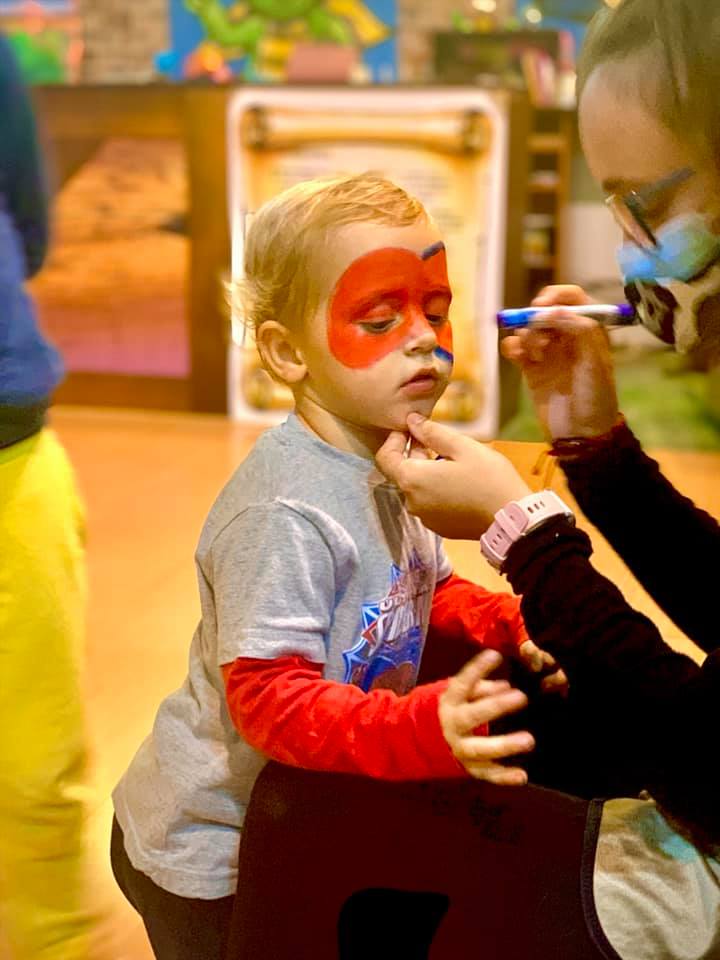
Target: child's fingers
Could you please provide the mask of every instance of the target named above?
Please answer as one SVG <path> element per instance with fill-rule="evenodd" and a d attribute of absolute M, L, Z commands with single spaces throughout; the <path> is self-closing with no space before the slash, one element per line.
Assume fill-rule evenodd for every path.
<path fill-rule="evenodd" d="M 473 702 L 467 702 L 452 707 L 453 713 L 450 723 L 455 736 L 463 736 L 470 733 L 488 721 L 480 719 L 497 707 L 496 698 L 507 693 L 520 693 L 524 696 L 521 691 L 512 691 L 509 684 L 505 681 L 497 681 L 497 688 L 492 681 L 480 681 L 489 685 Z M 512 705 L 519 698 L 515 697 L 508 702 Z M 476 690 L 481 685 L 477 684 Z"/>
<path fill-rule="evenodd" d="M 481 725 L 490 723 L 512 713 L 516 713 L 526 707 L 528 703 L 527 696 L 520 690 L 511 688 L 507 691 L 475 701 L 472 705 L 472 717 L 473 725 L 471 729 Z"/>
<path fill-rule="evenodd" d="M 478 682 L 473 689 L 471 696 L 472 700 L 476 700 L 504 692 L 511 689 L 511 685 L 508 680 L 502 679 L 492 680 L 483 679 Z"/>
<path fill-rule="evenodd" d="M 506 691 L 471 702 L 453 707 L 454 713 L 450 722 L 455 734 L 461 736 L 471 732 L 478 727 L 492 722 L 512 713 L 516 713 L 526 707 L 528 702 L 527 697 L 521 690 L 511 689 Z"/>
<path fill-rule="evenodd" d="M 475 778 L 503 786 L 525 786 L 528 781 L 528 775 L 522 768 L 508 767 L 498 764 L 471 763 L 464 766 L 466 771 Z"/>
<path fill-rule="evenodd" d="M 530 752 L 535 747 L 535 741 L 531 734 L 525 731 L 493 736 L 471 736 L 463 738 L 455 747 L 454 755 L 463 765 L 480 762 L 487 763 L 508 758 L 518 754 Z"/>
<path fill-rule="evenodd" d="M 479 681 L 488 677 L 502 662 L 502 656 L 493 650 L 486 650 L 471 659 L 457 674 L 450 678 L 447 689 L 443 695 L 445 702 L 450 706 L 460 706 L 472 699 L 472 692 L 475 686 Z"/>

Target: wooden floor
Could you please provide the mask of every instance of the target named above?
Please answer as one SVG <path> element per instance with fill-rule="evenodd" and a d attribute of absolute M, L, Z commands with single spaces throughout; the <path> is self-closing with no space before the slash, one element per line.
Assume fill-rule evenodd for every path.
<path fill-rule="evenodd" d="M 220 418 L 69 408 L 56 409 L 52 419 L 75 464 L 88 509 L 90 586 L 87 707 L 95 758 L 93 779 L 94 797 L 90 828 L 98 878 L 96 887 L 106 904 L 104 955 L 113 960 L 149 960 L 152 956 L 137 918 L 115 889 L 106 855 L 111 817 L 110 793 L 142 739 L 147 735 L 160 699 L 178 685 L 184 676 L 188 647 L 198 614 L 193 555 L 201 524 L 219 488 L 246 453 L 258 433 Z M 698 504 L 720 517 L 720 454 L 675 452 L 658 455 L 667 475 Z M 622 588 L 629 601 L 653 618 L 671 644 L 698 656 L 698 652 L 654 605 L 599 536 L 591 530 L 596 547 L 595 564 Z M 476 543 L 448 543 L 448 551 L 457 572 L 497 590 L 508 587 L 482 560 Z M 498 443 L 528 477 L 540 449 L 536 444 Z M 558 472 L 552 486 L 567 496 Z"/>

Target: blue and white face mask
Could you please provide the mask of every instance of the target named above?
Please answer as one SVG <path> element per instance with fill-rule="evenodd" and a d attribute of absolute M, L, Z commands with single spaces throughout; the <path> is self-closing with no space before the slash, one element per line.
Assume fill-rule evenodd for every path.
<path fill-rule="evenodd" d="M 642 248 L 631 242 L 625 244 L 618 250 L 618 262 L 626 284 L 641 281 L 655 284 L 668 280 L 690 281 L 701 274 L 714 262 L 720 259 L 720 236 L 711 231 L 704 216 L 697 213 L 689 213 L 670 220 L 659 229 L 655 235 L 658 244 L 653 248 Z"/>
<path fill-rule="evenodd" d="M 626 295 L 635 308 L 641 322 L 652 332 L 666 342 L 673 344 L 681 354 L 694 349 L 704 337 L 708 314 L 712 315 L 711 325 L 718 328 L 718 332 L 707 330 L 716 339 L 720 334 L 720 236 L 711 231 L 706 217 L 698 213 L 689 213 L 668 221 L 656 233 L 657 247 L 647 249 L 628 242 L 618 250 L 618 260 L 626 286 Z"/>

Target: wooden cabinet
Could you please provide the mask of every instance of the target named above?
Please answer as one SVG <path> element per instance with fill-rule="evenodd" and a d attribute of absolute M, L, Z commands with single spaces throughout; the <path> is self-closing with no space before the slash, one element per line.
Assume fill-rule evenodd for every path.
<path fill-rule="evenodd" d="M 226 359 L 230 319 L 223 289 L 230 261 L 225 165 L 225 120 L 229 88 L 209 85 L 152 85 L 144 86 L 52 86 L 35 88 L 34 97 L 39 121 L 50 156 L 50 166 L 59 189 L 88 163 L 103 143 L 113 140 L 157 141 L 165 139 L 179 143 L 185 157 L 187 192 L 180 230 L 187 239 L 188 256 L 181 291 L 169 291 L 182 299 L 179 320 L 189 359 L 184 375 L 166 376 L 104 370 L 71 369 L 56 395 L 58 402 L 218 412 L 226 411 Z M 68 266 L 81 276 L 82 267 L 68 259 Z M 88 276 L 86 299 L 91 296 L 93 276 Z M 137 350 L 147 349 L 141 337 Z M 162 255 L 155 252 L 150 260 Z"/>

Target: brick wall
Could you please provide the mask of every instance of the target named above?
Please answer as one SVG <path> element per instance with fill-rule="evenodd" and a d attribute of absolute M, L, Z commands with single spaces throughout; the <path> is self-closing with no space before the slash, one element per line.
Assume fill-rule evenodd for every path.
<path fill-rule="evenodd" d="M 154 56 L 166 48 L 169 42 L 168 0 L 79 0 L 78 5 L 84 21 L 85 33 L 85 56 L 82 79 L 89 83 L 120 83 L 147 82 L 155 77 Z"/>
<path fill-rule="evenodd" d="M 145 82 L 154 77 L 154 55 L 167 48 L 169 41 L 168 0 L 78 0 L 84 18 L 86 55 L 83 77 L 86 82 L 106 83 Z M 420 81 L 428 79 L 430 54 L 429 35 L 435 30 L 449 28 L 453 12 L 472 13 L 471 0 L 397 0 L 399 13 L 398 52 L 400 79 L 404 81 Z M 498 11 L 504 14 L 514 5 L 513 0 L 498 0 Z"/>

